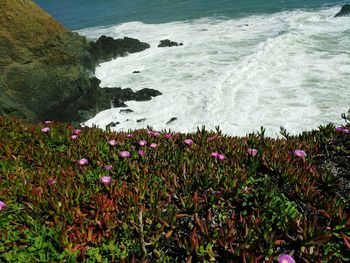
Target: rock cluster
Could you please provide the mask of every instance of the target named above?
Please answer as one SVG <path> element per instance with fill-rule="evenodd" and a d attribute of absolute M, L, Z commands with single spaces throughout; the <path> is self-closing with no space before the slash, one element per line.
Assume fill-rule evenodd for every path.
<path fill-rule="evenodd" d="M 157 46 L 160 47 L 168 47 L 179 46 L 183 46 L 183 43 L 179 43 L 172 41 L 168 39 L 164 39 L 166 40 L 161 40 L 159 45 Z"/>
<path fill-rule="evenodd" d="M 129 88 L 121 89 L 123 88 L 102 88 L 101 91 L 101 95 L 98 102 L 99 110 L 103 110 L 108 109 L 112 106 L 115 107 L 128 107 L 125 103 L 127 101 L 146 101 L 150 100 L 155 97 L 163 94 L 158 91 L 153 89 L 145 88 L 135 92 Z M 127 113 L 127 111 L 124 112 Z"/>
<path fill-rule="evenodd" d="M 133 38 L 125 37 L 122 39 L 113 39 L 112 37 L 108 37 L 103 34 L 96 42 L 92 42 L 90 50 L 89 50 L 93 57 L 94 61 L 98 63 L 101 62 L 110 60 L 118 57 L 127 55 L 129 53 L 133 53 L 140 52 L 150 47 L 150 45 Z"/>

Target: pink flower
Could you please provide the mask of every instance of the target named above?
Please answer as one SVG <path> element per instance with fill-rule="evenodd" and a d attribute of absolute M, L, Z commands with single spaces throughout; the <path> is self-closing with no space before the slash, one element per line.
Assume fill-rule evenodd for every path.
<path fill-rule="evenodd" d="M 258 152 L 257 149 L 248 148 L 247 152 L 248 152 L 249 155 L 256 156 Z"/>
<path fill-rule="evenodd" d="M 118 142 L 117 141 L 113 139 L 113 140 L 108 141 L 108 144 L 112 146 L 114 146 L 118 144 Z"/>
<path fill-rule="evenodd" d="M 108 171 L 112 170 L 113 168 L 113 166 L 111 165 L 108 165 L 104 166 L 104 169 Z"/>
<path fill-rule="evenodd" d="M 172 134 L 168 133 L 163 136 L 167 139 L 168 139 L 172 138 Z"/>
<path fill-rule="evenodd" d="M 83 159 L 80 159 L 77 163 L 82 166 L 87 165 L 88 164 L 88 160 L 85 158 L 81 158 Z"/>
<path fill-rule="evenodd" d="M 147 131 L 147 133 L 153 137 L 159 137 L 160 135 L 160 133 L 155 131 Z"/>
<path fill-rule="evenodd" d="M 52 185 L 56 183 L 57 181 L 57 179 L 56 178 L 52 178 L 47 180 L 48 185 Z"/>
<path fill-rule="evenodd" d="M 299 157 L 304 159 L 307 155 L 305 152 L 306 151 L 300 150 L 295 150 L 294 152 L 294 156 Z"/>
<path fill-rule="evenodd" d="M 74 136 L 73 134 L 70 138 L 74 140 L 78 138 L 78 136 L 74 134 Z"/>
<path fill-rule="evenodd" d="M 110 183 L 111 179 L 111 177 L 107 176 L 102 176 L 100 179 L 100 183 L 105 184 L 103 185 L 108 185 Z"/>
<path fill-rule="evenodd" d="M 159 137 L 160 135 L 160 133 L 158 132 L 153 132 L 152 136 L 155 137 Z"/>
<path fill-rule="evenodd" d="M 295 260 L 290 256 L 286 254 L 283 254 L 279 256 L 278 259 L 278 263 L 295 263 Z"/>
<path fill-rule="evenodd" d="M 218 157 L 219 160 L 223 160 L 227 158 L 222 154 L 219 154 Z"/>
<path fill-rule="evenodd" d="M 120 151 L 119 154 L 120 157 L 125 158 L 129 158 L 131 156 L 130 153 L 131 152 L 125 151 Z"/>
<path fill-rule="evenodd" d="M 81 130 L 80 129 L 76 129 L 72 132 L 76 135 L 77 135 L 81 133 Z"/>
<path fill-rule="evenodd" d="M 138 153 L 140 156 L 144 156 L 145 155 L 145 151 L 143 150 L 139 150 Z"/>
<path fill-rule="evenodd" d="M 142 146 L 146 146 L 147 145 L 147 141 L 145 140 L 141 140 L 140 142 L 139 140 L 139 145 Z"/>
<path fill-rule="evenodd" d="M 45 127 L 40 130 L 44 133 L 46 133 L 50 131 L 50 128 L 49 127 Z"/>
<path fill-rule="evenodd" d="M 334 130 L 337 132 L 342 133 L 344 130 L 344 128 L 342 127 L 338 127 Z"/>
<path fill-rule="evenodd" d="M 225 155 L 221 154 L 217 152 L 213 152 L 212 154 L 211 152 L 211 157 L 215 158 L 216 159 L 222 160 L 226 159 Z"/>
<path fill-rule="evenodd" d="M 156 148 L 157 146 L 157 144 L 155 143 L 151 143 L 150 146 L 150 148 Z"/>
<path fill-rule="evenodd" d="M 350 130 L 343 127 L 337 127 L 335 130 L 336 132 L 341 133 L 346 133 L 346 134 L 350 133 Z"/>
<path fill-rule="evenodd" d="M 133 138 L 135 136 L 132 134 L 127 134 L 127 138 Z"/>
<path fill-rule="evenodd" d="M 192 139 L 188 139 L 184 140 L 184 142 L 185 144 L 190 146 L 194 144 L 192 143 L 194 143 Z"/>
<path fill-rule="evenodd" d="M 53 122 L 49 120 L 47 120 L 43 123 L 46 125 L 51 124 Z"/>
<path fill-rule="evenodd" d="M 211 152 L 211 157 L 216 158 L 220 157 L 219 156 L 219 153 L 217 152 L 213 152 L 212 154 Z"/>
<path fill-rule="evenodd" d="M 3 201 L 0 201 L 0 211 L 4 210 L 7 206 Z"/>

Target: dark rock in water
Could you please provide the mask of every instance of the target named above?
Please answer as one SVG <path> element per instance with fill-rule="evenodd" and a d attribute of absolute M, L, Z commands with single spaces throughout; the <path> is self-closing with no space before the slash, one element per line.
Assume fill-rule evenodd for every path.
<path fill-rule="evenodd" d="M 118 99 L 114 99 L 113 101 L 112 99 L 112 104 L 114 108 L 125 108 L 129 106 L 126 104 L 125 103 L 123 100 Z"/>
<path fill-rule="evenodd" d="M 179 46 L 183 46 L 184 44 L 183 43 L 179 43 Z"/>
<path fill-rule="evenodd" d="M 110 60 L 119 56 L 124 56 L 128 53 L 133 53 L 140 52 L 150 47 L 150 45 L 146 43 L 140 41 L 136 39 L 125 37 L 122 39 L 113 39 L 112 37 L 108 37 L 103 34 L 96 42 L 91 44 L 90 52 L 95 60 L 96 62 L 106 61 Z"/>
<path fill-rule="evenodd" d="M 119 88 L 104 88 L 100 89 L 100 95 L 98 103 L 98 110 L 100 111 L 108 109 L 112 106 L 116 108 L 123 107 L 127 107 L 126 103 L 124 102 L 130 99 L 128 99 L 130 95 L 127 95 L 128 93 L 133 94 L 132 90 L 130 89 L 126 89 L 124 90 L 118 87 Z"/>
<path fill-rule="evenodd" d="M 133 71 L 133 74 L 137 74 L 142 72 L 141 71 Z"/>
<path fill-rule="evenodd" d="M 147 88 L 134 92 L 129 88 L 123 89 L 119 87 L 117 88 L 101 88 L 97 89 L 98 92 L 92 96 L 87 96 L 91 101 L 90 105 L 93 102 L 96 106 L 95 110 L 91 112 L 90 118 L 96 114 L 97 112 L 111 108 L 111 103 L 114 108 L 124 107 L 128 106 L 124 103 L 127 101 L 147 101 L 152 99 L 152 97 L 162 95 L 162 93 L 156 90 Z M 121 110 L 120 109 L 120 113 L 130 113 L 134 110 L 129 109 Z M 94 84 L 99 86 L 100 81 L 94 77 L 93 79 L 98 82 Z M 85 110 L 88 110 L 88 105 L 86 105 Z"/>
<path fill-rule="evenodd" d="M 152 97 L 156 97 L 157 96 L 162 95 L 162 93 L 156 90 L 147 88 L 143 88 L 145 89 L 140 90 L 135 93 L 135 101 L 147 101 L 152 99 Z"/>
<path fill-rule="evenodd" d="M 118 112 L 123 113 L 130 113 L 135 112 L 133 110 L 129 109 L 124 109 L 126 110 L 121 110 Z"/>
<path fill-rule="evenodd" d="M 106 129 L 110 129 L 111 127 L 115 127 L 119 124 L 121 123 L 119 122 L 113 122 L 109 123 L 107 126 L 106 124 Z"/>
<path fill-rule="evenodd" d="M 169 124 L 175 121 L 176 120 L 178 119 L 176 117 L 172 117 L 166 124 Z"/>
<path fill-rule="evenodd" d="M 172 41 L 168 39 L 164 39 L 166 40 L 161 40 L 159 45 L 157 46 L 160 47 L 167 47 L 178 46 L 180 45 L 176 42 Z M 183 44 L 184 43 L 180 43 L 181 47 Z"/>
<path fill-rule="evenodd" d="M 97 99 L 97 103 L 96 101 L 98 111 L 105 110 L 111 108 L 111 100 L 114 108 L 122 107 L 128 107 L 125 103 L 127 101 L 132 101 L 130 100 L 139 101 L 146 101 L 151 99 L 156 96 L 162 95 L 162 93 L 156 90 L 146 88 L 136 92 L 134 92 L 129 88 L 124 89 L 118 88 L 103 88 L 99 89 L 99 93 Z M 120 113 L 129 113 L 134 111 L 127 109 L 125 110 L 121 110 Z"/>
<path fill-rule="evenodd" d="M 137 124 L 138 123 L 146 121 L 146 118 L 142 118 L 142 119 L 137 120 Z"/>
<path fill-rule="evenodd" d="M 350 5 L 348 4 L 344 5 L 343 5 L 341 9 L 335 16 L 336 17 L 349 16 L 350 14 Z"/>

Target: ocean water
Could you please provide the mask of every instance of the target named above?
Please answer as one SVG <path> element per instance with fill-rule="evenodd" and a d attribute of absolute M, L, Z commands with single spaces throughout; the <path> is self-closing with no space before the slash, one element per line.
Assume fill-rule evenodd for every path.
<path fill-rule="evenodd" d="M 223 132 L 232 135 L 243 135 L 258 130 L 260 126 L 264 126 L 269 136 L 277 136 L 281 125 L 293 134 L 331 122 L 341 124 L 340 114 L 350 109 L 350 17 L 332 18 L 340 10 L 341 2 L 321 1 L 226 1 L 166 1 L 162 0 L 154 1 L 74 1 L 79 8 L 75 10 L 69 9 L 70 2 L 64 0 L 57 3 L 37 1 L 67 26 L 92 39 L 96 39 L 103 34 L 117 38 L 127 36 L 137 38 L 150 44 L 151 48 L 145 51 L 100 64 L 96 71 L 96 75 L 102 82 L 102 87 L 115 87 L 130 88 L 135 91 L 145 88 L 152 88 L 160 91 L 164 94 L 146 102 L 127 102 L 128 108 L 135 112 L 127 114 L 120 113 L 120 108 L 114 108 L 100 113 L 84 124 L 89 126 L 96 125 L 103 128 L 111 122 L 120 122 L 114 130 L 124 130 L 142 128 L 150 126 L 157 130 L 168 129 L 185 132 L 194 131 L 203 125 L 210 129 L 220 126 Z M 165 38 L 184 43 L 183 47 L 157 48 L 158 41 Z M 169 124 L 166 123 L 174 116 L 177 120 Z M 141 74 L 131 74 L 138 69 Z M 141 119 L 147 119 L 141 123 L 136 121 Z"/>
<path fill-rule="evenodd" d="M 215 17 L 238 18 L 252 15 L 269 14 L 285 11 L 314 8 L 327 7 L 344 4 L 347 1 L 317 0 L 266 0 L 264 1 L 258 0 L 158 0 L 61 0 L 57 1 L 45 0 L 34 0 L 67 27 L 74 30 L 85 28 L 98 26 L 113 25 L 129 22 L 138 21 L 149 24 L 155 24 L 196 19 L 207 17 Z"/>

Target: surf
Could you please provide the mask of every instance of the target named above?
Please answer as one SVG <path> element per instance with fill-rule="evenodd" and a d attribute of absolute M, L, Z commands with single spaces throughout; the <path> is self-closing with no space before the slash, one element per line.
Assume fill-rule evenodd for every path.
<path fill-rule="evenodd" d="M 346 73 L 350 63 L 349 46 L 350 25 L 347 18 L 334 19 L 333 16 L 339 8 L 325 8 L 317 10 L 304 10 L 288 11 L 267 15 L 255 15 L 237 19 L 217 18 L 206 18 L 160 24 L 147 24 L 140 22 L 130 22 L 112 26 L 83 29 L 78 32 L 93 39 L 103 34 L 117 38 L 127 36 L 137 38 L 150 44 L 151 48 L 141 53 L 133 54 L 101 64 L 96 70 L 96 76 L 102 81 L 101 85 L 105 87 L 115 87 L 130 88 L 136 91 L 146 87 L 158 90 L 164 94 L 147 102 L 127 102 L 128 108 L 135 111 L 129 114 L 121 113 L 118 107 L 100 113 L 85 123 L 86 126 L 97 125 L 103 128 L 111 122 L 120 122 L 114 129 L 118 131 L 143 128 L 151 126 L 155 129 L 168 129 L 185 132 L 191 132 L 204 125 L 209 129 L 219 126 L 224 133 L 232 135 L 242 135 L 258 130 L 260 126 L 264 126 L 269 136 L 277 136 L 280 126 L 284 126 L 291 134 L 316 128 L 320 124 L 341 121 L 340 114 L 350 107 L 350 94 L 348 90 L 350 75 Z M 181 47 L 157 48 L 159 40 L 167 38 L 185 44 Z M 167 123 L 171 118 L 177 118 L 175 122 Z M 139 70 L 141 74 L 132 74 Z"/>

